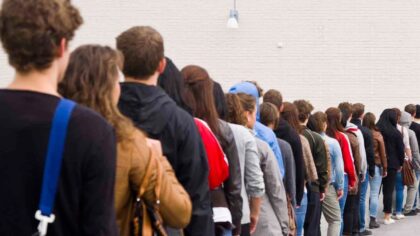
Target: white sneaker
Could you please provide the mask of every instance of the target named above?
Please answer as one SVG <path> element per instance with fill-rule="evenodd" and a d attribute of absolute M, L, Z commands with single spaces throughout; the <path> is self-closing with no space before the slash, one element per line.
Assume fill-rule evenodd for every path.
<path fill-rule="evenodd" d="M 406 217 L 402 214 L 396 214 L 398 215 L 393 216 L 395 215 L 392 216 L 393 219 L 400 220 L 405 218 Z"/>
<path fill-rule="evenodd" d="M 385 225 L 389 225 L 395 223 L 395 220 L 394 220 L 390 218 L 391 219 L 386 220 L 388 219 L 384 219 L 384 223 Z"/>

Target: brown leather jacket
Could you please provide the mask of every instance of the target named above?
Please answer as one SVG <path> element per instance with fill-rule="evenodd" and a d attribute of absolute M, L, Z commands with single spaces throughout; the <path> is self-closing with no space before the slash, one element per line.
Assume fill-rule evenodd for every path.
<path fill-rule="evenodd" d="M 134 129 L 132 137 L 117 144 L 117 165 L 115 187 L 115 205 L 118 224 L 121 236 L 126 236 L 130 235 L 130 222 L 133 216 L 133 207 L 136 195 L 140 185 L 142 183 L 146 168 L 150 161 L 153 166 L 152 169 L 156 171 L 157 165 L 161 165 L 163 172 L 161 183 L 160 206 L 160 212 L 166 225 L 175 228 L 183 228 L 190 222 L 192 207 L 189 196 L 175 177 L 173 170 L 166 158 L 158 154 L 158 151 L 148 146 L 145 135 Z M 156 182 L 156 173 L 153 173 L 150 179 L 146 180 L 149 184 L 142 198 L 147 202 L 150 203 L 155 202 L 154 189 Z"/>
<path fill-rule="evenodd" d="M 318 180 L 318 176 L 310 147 L 309 141 L 302 135 L 300 135 L 300 137 L 302 145 L 303 153 L 305 168 L 305 175 L 306 182 L 313 182 Z"/>
<path fill-rule="evenodd" d="M 357 174 L 361 174 L 361 158 L 359 150 L 359 143 L 357 137 L 354 133 L 346 131 L 347 132 L 345 132 L 349 139 L 353 157 L 356 170 Z"/>
<path fill-rule="evenodd" d="M 374 157 L 375 163 L 377 166 L 381 166 L 384 170 L 387 170 L 387 159 L 383 137 L 379 131 L 373 130 L 372 130 L 374 149 Z"/>

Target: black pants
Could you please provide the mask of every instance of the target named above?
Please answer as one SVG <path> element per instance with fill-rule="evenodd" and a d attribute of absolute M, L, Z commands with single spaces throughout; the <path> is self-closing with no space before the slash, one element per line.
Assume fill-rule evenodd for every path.
<path fill-rule="evenodd" d="M 355 201 L 353 207 L 353 225 L 352 232 L 355 233 L 359 233 L 360 229 L 360 224 L 359 220 L 360 216 L 359 212 L 360 210 L 360 199 L 362 182 L 360 181 L 358 182 L 358 191 L 356 195 L 355 196 Z M 359 176 L 359 181 L 360 180 L 362 176 Z M 366 178 L 369 178 L 368 174 L 367 176 L 366 174 Z"/>
<path fill-rule="evenodd" d="M 352 235 L 353 231 L 353 229 L 354 223 L 353 225 L 354 215 L 359 213 L 358 212 L 357 210 L 355 213 L 355 206 L 357 199 L 357 195 L 350 195 L 350 193 L 347 197 L 345 204 L 343 218 L 343 235 Z"/>
<path fill-rule="evenodd" d="M 242 224 L 241 227 L 241 236 L 250 236 L 250 225 L 249 223 L 247 224 Z"/>
<path fill-rule="evenodd" d="M 305 216 L 304 229 L 304 236 L 319 236 L 321 235 L 320 230 L 321 210 L 320 193 L 318 192 L 314 192 L 309 190 L 311 188 L 308 188 L 308 193 L 307 192 L 308 202 L 307 211 Z"/>
<path fill-rule="evenodd" d="M 383 203 L 384 207 L 383 212 L 388 214 L 392 213 L 392 208 L 393 192 L 395 187 L 396 181 L 396 175 L 397 171 L 394 169 L 388 169 L 387 172 L 387 177 L 383 178 L 383 182 L 382 180 L 383 186 Z"/>

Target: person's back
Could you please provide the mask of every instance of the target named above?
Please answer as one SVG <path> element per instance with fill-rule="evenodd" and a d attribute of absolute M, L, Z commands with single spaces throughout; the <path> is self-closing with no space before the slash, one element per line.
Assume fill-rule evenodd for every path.
<path fill-rule="evenodd" d="M 187 235 L 212 235 L 214 231 L 211 208 L 209 187 L 207 178 L 208 174 L 208 166 L 203 145 L 193 119 L 189 114 L 177 106 L 173 100 L 161 89 L 157 87 L 158 75 L 162 73 L 165 67 L 163 40 L 159 33 L 150 27 L 132 27 L 117 37 L 117 48 L 124 54 L 124 63 L 123 72 L 127 81 L 121 85 L 121 97 L 119 103 L 119 107 L 122 113 L 130 118 L 136 126 L 146 132 L 149 137 L 160 140 L 163 147 L 163 153 L 171 164 L 179 181 L 190 195 L 193 206 L 191 222 L 185 231 Z"/>
<path fill-rule="evenodd" d="M 77 9 L 73 7 L 69 1 L 55 0 L 4 0 L 1 8 L 0 19 L 1 42 L 9 58 L 9 63 L 16 71 L 15 78 L 6 90 L 0 90 L 0 141 L 0 155 L 3 161 L 0 173 L 0 184 L 8 193 L 0 195 L 0 235 L 31 235 L 37 231 L 38 221 L 34 216 L 39 204 L 46 157 L 53 117 L 60 99 L 57 89 L 57 84 L 64 72 L 67 65 L 68 50 L 67 46 L 75 31 L 83 21 Z M 114 132 L 110 125 L 96 113 L 77 104 L 71 114 L 65 139 L 63 156 L 56 196 L 52 212 L 55 216 L 55 221 L 48 226 L 48 235 L 117 235 L 117 230 L 113 205 L 114 195 L 113 187 L 115 174 L 115 141 Z"/>

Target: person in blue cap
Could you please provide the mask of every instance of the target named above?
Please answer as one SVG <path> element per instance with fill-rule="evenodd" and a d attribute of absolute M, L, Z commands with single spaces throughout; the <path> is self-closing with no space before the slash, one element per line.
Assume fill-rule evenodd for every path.
<path fill-rule="evenodd" d="M 285 171 L 282 155 L 280 148 L 279 148 L 276 136 L 272 130 L 266 126 L 259 122 L 260 118 L 259 111 L 259 99 L 262 94 L 262 89 L 258 89 L 255 82 L 251 82 L 245 81 L 247 82 L 242 82 L 237 84 L 230 88 L 229 93 L 244 93 L 252 96 L 256 99 L 257 109 L 257 122 L 255 123 L 254 130 L 256 132 L 256 136 L 260 139 L 268 143 L 275 155 L 277 160 L 282 178 L 284 177 Z"/>

